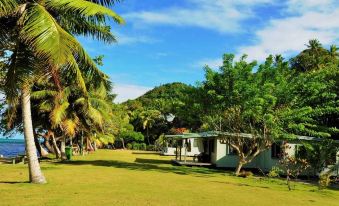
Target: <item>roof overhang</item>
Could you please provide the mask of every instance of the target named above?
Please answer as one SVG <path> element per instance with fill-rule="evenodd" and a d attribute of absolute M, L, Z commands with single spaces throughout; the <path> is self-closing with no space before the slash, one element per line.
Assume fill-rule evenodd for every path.
<path fill-rule="evenodd" d="M 226 137 L 238 137 L 249 138 L 253 138 L 253 136 L 252 134 L 244 133 L 231 133 L 227 132 L 211 131 L 207 131 L 209 132 L 195 133 L 187 133 L 171 135 L 165 135 L 165 138 L 182 139 L 187 139 L 192 138 L 197 139 L 201 138 L 202 139 L 212 138 L 219 137 L 219 138 Z M 299 136 L 295 135 L 294 137 L 287 138 L 291 141 L 310 141 L 319 142 L 325 140 L 321 138 L 312 137 L 308 136 Z M 339 140 L 333 140 L 334 143 L 339 144 Z M 281 139 L 279 140 L 283 140 L 285 139 Z"/>

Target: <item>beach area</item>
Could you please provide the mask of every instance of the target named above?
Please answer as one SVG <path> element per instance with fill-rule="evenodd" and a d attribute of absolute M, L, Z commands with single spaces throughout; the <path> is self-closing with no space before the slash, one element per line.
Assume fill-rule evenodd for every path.
<path fill-rule="evenodd" d="M 25 147 L 24 140 L 22 139 L 4 139 L 0 138 L 0 157 L 13 157 L 19 155 L 21 155 L 25 153 Z"/>

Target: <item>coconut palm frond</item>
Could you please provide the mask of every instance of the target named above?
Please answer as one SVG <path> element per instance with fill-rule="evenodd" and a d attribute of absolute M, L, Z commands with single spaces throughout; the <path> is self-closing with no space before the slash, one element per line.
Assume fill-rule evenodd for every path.
<path fill-rule="evenodd" d="M 74 103 L 77 105 L 82 105 L 82 106 L 86 104 L 86 98 L 82 97 L 80 98 L 78 98 Z"/>
<path fill-rule="evenodd" d="M 83 75 L 86 79 L 86 81 L 91 83 L 94 88 L 100 87 L 102 83 L 103 84 L 107 87 L 109 87 L 109 78 L 106 74 L 99 70 L 99 69 L 95 63 L 85 50 L 80 45 L 77 49 L 78 52 L 75 54 L 78 64 L 81 69 Z"/>
<path fill-rule="evenodd" d="M 110 9 L 104 6 L 89 1 L 81 0 L 49 0 L 47 1 L 46 2 L 46 7 L 50 8 L 56 11 L 59 11 L 65 13 L 76 14 L 86 16 L 107 16 L 112 18 L 115 22 L 119 24 L 123 24 L 125 22 L 124 21 L 120 16 Z"/>
<path fill-rule="evenodd" d="M 55 105 L 49 116 L 52 124 L 53 129 L 54 128 L 61 123 L 64 118 L 66 117 L 67 113 L 67 108 L 68 108 L 70 104 L 67 102 L 65 102 L 59 105 Z"/>
<path fill-rule="evenodd" d="M 123 1 L 124 0 L 87 0 L 97 4 L 99 4 L 103 6 L 109 7 L 115 5 L 117 3 L 119 3 Z"/>
<path fill-rule="evenodd" d="M 74 61 L 69 59 L 73 57 L 71 54 L 75 53 L 75 49 L 73 49 L 78 47 L 78 43 L 74 37 L 61 28 L 55 20 L 46 9 L 42 6 L 38 4 L 31 4 L 24 12 L 21 18 L 21 21 L 23 25 L 22 29 L 20 33 L 20 39 L 24 41 L 27 45 L 31 47 L 36 55 L 40 57 L 45 58 L 50 61 L 50 65 L 60 66 L 66 64 L 74 64 Z"/>
<path fill-rule="evenodd" d="M 99 109 L 105 112 L 110 112 L 111 110 L 111 106 L 108 102 L 103 99 L 97 98 L 89 97 L 89 101 L 92 107 Z"/>
<path fill-rule="evenodd" d="M 53 104 L 50 100 L 47 100 L 43 101 L 41 104 L 40 102 L 39 108 L 39 112 L 51 112 L 53 109 Z"/>
<path fill-rule="evenodd" d="M 35 91 L 31 92 L 31 98 L 35 100 L 44 99 L 50 97 L 56 96 L 58 92 L 57 91 L 49 90 L 38 90 L 40 91 Z"/>
<path fill-rule="evenodd" d="M 9 14 L 15 11 L 15 10 L 18 5 L 16 0 L 0 0 L 0 17 L 4 16 L 5 15 Z"/>
<path fill-rule="evenodd" d="M 35 63 L 34 59 L 29 51 L 22 44 L 18 44 L 13 52 L 5 69 L 7 70 L 6 78 L 5 83 L 5 91 L 8 104 L 16 104 L 18 100 L 19 96 L 20 90 L 23 84 L 27 84 L 31 81 L 30 76 L 35 69 Z"/>
<path fill-rule="evenodd" d="M 101 111 L 99 111 L 96 109 L 92 107 L 89 107 L 88 110 L 88 116 L 93 123 L 100 127 L 102 127 L 103 122 L 103 118 L 100 112 Z"/>
<path fill-rule="evenodd" d="M 66 135 L 73 137 L 75 136 L 79 122 L 79 120 L 76 116 L 76 118 L 70 119 L 68 119 L 62 122 L 62 125 L 61 123 L 64 132 L 65 132 Z"/>
<path fill-rule="evenodd" d="M 77 84 L 77 86 L 85 93 L 83 94 L 87 94 L 87 90 L 84 78 L 83 77 L 82 71 L 80 69 L 74 57 L 70 57 L 69 60 L 72 63 L 67 67 L 70 71 L 71 69 L 72 76 L 70 76 L 70 78 L 74 78 L 76 80 Z"/>
<path fill-rule="evenodd" d="M 116 38 L 115 37 L 112 33 L 110 29 L 111 29 L 111 27 L 103 23 L 99 23 L 89 19 L 82 16 L 77 16 L 65 14 L 63 14 L 62 17 L 59 22 L 60 26 L 61 26 L 67 31 L 75 35 L 82 35 L 86 37 L 93 37 L 93 38 L 104 42 L 105 43 L 112 43 L 116 42 Z"/>

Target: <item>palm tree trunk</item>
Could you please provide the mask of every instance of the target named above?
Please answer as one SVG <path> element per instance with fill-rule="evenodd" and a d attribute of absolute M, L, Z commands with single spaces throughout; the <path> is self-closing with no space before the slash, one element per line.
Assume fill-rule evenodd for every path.
<path fill-rule="evenodd" d="M 67 159 L 65 151 L 65 138 L 62 138 L 61 143 L 61 158 L 62 160 L 66 160 Z"/>
<path fill-rule="evenodd" d="M 42 157 L 42 153 L 40 144 L 38 139 L 34 134 L 34 140 L 37 151 L 40 157 Z"/>
<path fill-rule="evenodd" d="M 57 145 L 55 138 L 54 133 L 53 131 L 50 131 L 48 132 L 50 137 L 52 140 L 53 150 L 54 148 L 55 154 L 57 159 L 61 158 L 61 154 L 60 150 Z"/>
<path fill-rule="evenodd" d="M 34 128 L 33 127 L 33 132 L 35 144 L 38 152 L 41 158 L 42 157 L 46 157 L 48 156 L 48 152 L 42 147 L 39 141 L 37 133 L 36 133 Z"/>
<path fill-rule="evenodd" d="M 150 145 L 149 132 L 149 128 L 147 126 L 146 131 L 147 135 L 148 145 Z"/>
<path fill-rule="evenodd" d="M 24 132 L 26 150 L 27 158 L 28 156 L 29 175 L 29 179 L 31 183 L 42 184 L 46 183 L 46 180 L 41 170 L 39 162 L 35 145 L 34 138 L 32 122 L 31 113 L 30 93 L 29 88 L 25 87 L 22 90 L 21 103 L 22 109 L 22 113 Z"/>
<path fill-rule="evenodd" d="M 53 148 L 50 144 L 49 140 L 50 142 L 50 140 L 48 135 L 46 135 L 45 134 L 44 139 L 43 145 L 47 148 L 50 153 L 55 154 L 55 152 Z"/>
<path fill-rule="evenodd" d="M 125 149 L 125 145 L 124 140 L 122 137 L 121 140 L 123 149 Z"/>
<path fill-rule="evenodd" d="M 35 136 L 34 138 L 36 147 L 38 152 L 41 158 L 42 157 L 47 157 L 49 153 L 42 147 L 37 137 Z"/>

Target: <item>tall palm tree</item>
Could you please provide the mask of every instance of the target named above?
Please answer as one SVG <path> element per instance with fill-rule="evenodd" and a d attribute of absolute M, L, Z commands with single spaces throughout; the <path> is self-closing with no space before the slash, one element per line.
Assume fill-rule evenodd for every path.
<path fill-rule="evenodd" d="M 336 45 L 331 45 L 329 51 L 328 51 L 330 56 L 335 59 L 338 59 L 339 57 L 339 51 L 338 53 L 339 49 Z"/>
<path fill-rule="evenodd" d="M 123 23 L 123 19 L 107 7 L 114 5 L 115 1 L 101 0 L 41 0 L 37 1 L 27 0 L 0 0 L 0 42 L 7 42 L 0 45 L 5 46 L 7 50 L 11 51 L 11 57 L 6 69 L 7 75 L 6 93 L 9 105 L 18 102 L 20 93 L 22 108 L 22 114 L 26 147 L 29 165 L 30 182 L 35 183 L 45 183 L 46 181 L 41 171 L 36 152 L 33 134 L 30 103 L 30 93 L 32 82 L 30 78 L 33 74 L 52 77 L 56 85 L 61 89 L 59 77 L 59 73 L 61 69 L 68 71 L 70 76 L 74 77 L 84 93 L 88 92 L 82 74 L 83 72 L 96 78 L 108 78 L 101 72 L 100 72 L 92 60 L 73 35 L 80 35 L 91 36 L 105 42 L 114 42 L 115 40 L 106 21 L 107 17 L 120 24 Z M 36 67 L 38 62 L 44 65 Z"/>
<path fill-rule="evenodd" d="M 143 129 L 146 129 L 146 134 L 148 142 L 148 144 L 150 144 L 149 131 L 150 127 L 151 129 L 155 123 L 158 119 L 160 119 L 161 114 L 160 111 L 156 110 L 147 110 L 140 113 L 140 118 L 142 123 Z"/>

